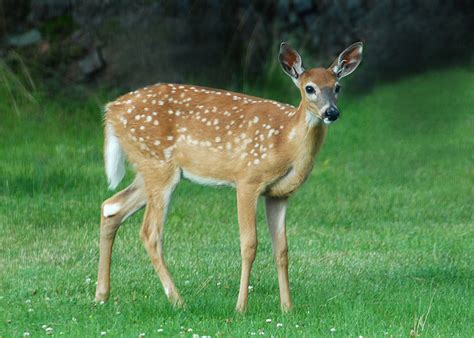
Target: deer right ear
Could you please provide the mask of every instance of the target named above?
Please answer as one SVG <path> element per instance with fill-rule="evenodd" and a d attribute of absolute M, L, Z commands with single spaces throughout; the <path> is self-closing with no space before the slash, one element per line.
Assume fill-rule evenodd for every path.
<path fill-rule="evenodd" d="M 279 60 L 282 67 L 286 74 L 290 76 L 295 84 L 298 86 L 300 77 L 304 70 L 301 57 L 297 52 L 297 51 L 290 47 L 286 42 L 282 42 L 280 46 L 279 56 Z"/>

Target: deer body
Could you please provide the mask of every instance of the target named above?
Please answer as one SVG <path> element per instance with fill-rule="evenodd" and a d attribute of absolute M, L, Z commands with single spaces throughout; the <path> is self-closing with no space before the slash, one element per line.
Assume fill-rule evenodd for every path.
<path fill-rule="evenodd" d="M 137 176 L 130 186 L 104 202 L 102 206 L 99 269 L 96 299 L 100 301 L 108 298 L 110 286 L 110 268 L 112 247 L 117 229 L 124 220 L 146 205 L 145 217 L 140 234 L 169 300 L 178 306 L 182 301 L 164 262 L 162 243 L 163 227 L 171 194 L 182 176 L 204 184 L 226 184 L 236 186 L 242 262 L 241 281 L 236 310 L 244 311 L 247 305 L 249 277 L 257 246 L 255 215 L 258 196 L 265 195 L 267 220 L 272 238 L 279 283 L 282 310 L 288 310 L 291 306 L 288 278 L 287 244 L 284 221 L 288 196 L 302 184 L 312 169 L 314 158 L 325 138 L 327 130 L 326 120 L 332 116 L 314 113 L 315 109 L 321 110 L 321 102 L 328 106 L 331 100 L 302 100 L 298 107 L 237 93 L 189 85 L 173 84 L 157 84 L 127 94 L 107 105 L 105 119 L 105 153 L 106 169 L 110 187 L 115 188 L 123 177 L 124 171 L 123 162 L 125 155 L 137 171 Z M 318 89 L 321 95 L 330 87 L 332 91 L 337 80 L 336 69 L 314 69 L 304 72 L 299 55 L 287 45 L 281 45 L 280 58 L 284 69 L 301 88 L 303 81 Z"/>
<path fill-rule="evenodd" d="M 301 184 L 311 169 L 314 157 L 326 133 L 326 125 L 308 126 L 305 120 L 305 113 L 290 105 L 231 92 L 214 90 L 196 86 L 168 84 L 158 84 L 125 95 L 108 105 L 106 111 L 106 123 L 113 127 L 113 131 L 118 138 L 128 142 L 121 142 L 130 160 L 139 168 L 147 166 L 152 162 L 154 167 L 164 167 L 173 166 L 179 168 L 185 177 L 198 182 L 208 182 L 218 184 L 236 185 L 242 181 L 259 182 L 266 194 L 281 197 L 290 194 Z"/>

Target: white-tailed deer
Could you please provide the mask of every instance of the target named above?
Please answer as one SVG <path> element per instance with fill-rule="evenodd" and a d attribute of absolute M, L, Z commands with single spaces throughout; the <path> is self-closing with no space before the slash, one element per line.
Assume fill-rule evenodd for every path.
<path fill-rule="evenodd" d="M 108 104 L 105 117 L 105 166 L 110 188 L 114 190 L 123 177 L 125 156 L 133 164 L 137 174 L 132 184 L 103 203 L 100 230 L 100 255 L 96 301 L 108 299 L 110 287 L 110 267 L 113 242 L 119 225 L 145 205 L 146 209 L 140 235 L 169 300 L 174 305 L 184 304 L 171 278 L 164 260 L 162 238 L 167 209 L 172 193 L 182 176 L 202 184 L 228 184 L 236 187 L 242 264 L 240 286 L 236 309 L 241 313 L 247 306 L 249 279 L 257 248 L 256 219 L 257 200 L 261 195 L 265 196 L 267 222 L 271 235 L 279 285 L 282 311 L 286 311 L 292 307 L 290 296 L 285 218 L 288 197 L 304 182 L 312 168 L 314 158 L 325 138 L 328 125 L 339 117 L 336 101 L 340 89 L 339 80 L 353 72 L 361 61 L 362 43 L 358 42 L 345 49 L 329 68 L 304 69 L 300 55 L 285 42 L 280 45 L 279 59 L 284 71 L 289 75 L 301 92 L 301 101 L 298 107 L 273 101 L 227 91 L 189 85 L 171 84 L 156 84 L 127 94 Z"/>

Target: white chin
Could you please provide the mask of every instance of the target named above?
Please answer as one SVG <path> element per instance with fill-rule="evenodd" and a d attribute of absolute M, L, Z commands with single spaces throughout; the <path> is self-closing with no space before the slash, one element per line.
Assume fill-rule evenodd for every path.
<path fill-rule="evenodd" d="M 331 121 L 327 118 L 324 118 L 323 121 L 325 125 L 329 125 L 334 121 Z"/>

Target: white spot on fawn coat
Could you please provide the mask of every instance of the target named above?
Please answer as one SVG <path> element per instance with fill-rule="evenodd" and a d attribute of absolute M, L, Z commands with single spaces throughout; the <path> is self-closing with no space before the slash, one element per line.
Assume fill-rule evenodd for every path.
<path fill-rule="evenodd" d="M 296 134 L 296 128 L 293 128 L 290 133 L 288 137 L 290 139 L 288 140 L 293 140 L 295 138 Z"/>

